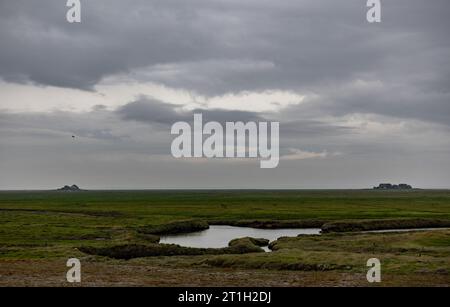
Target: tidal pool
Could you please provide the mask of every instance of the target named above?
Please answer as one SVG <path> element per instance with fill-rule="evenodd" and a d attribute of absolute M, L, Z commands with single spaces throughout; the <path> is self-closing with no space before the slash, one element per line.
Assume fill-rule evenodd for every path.
<path fill-rule="evenodd" d="M 171 235 L 161 236 L 160 243 L 171 244 L 177 244 L 185 247 L 208 248 L 218 248 L 227 247 L 229 243 L 232 239 L 246 237 L 263 238 L 272 241 L 284 236 L 294 237 L 300 234 L 311 235 L 315 235 L 320 234 L 321 228 L 281 229 L 261 229 L 246 227 L 241 227 L 222 225 L 210 225 L 209 229 L 197 232 Z M 267 247 L 263 248 L 264 250 L 269 251 Z"/>

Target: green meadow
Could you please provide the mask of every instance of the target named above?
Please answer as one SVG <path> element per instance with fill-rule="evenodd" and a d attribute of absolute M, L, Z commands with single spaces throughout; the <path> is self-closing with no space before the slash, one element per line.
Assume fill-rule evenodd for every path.
<path fill-rule="evenodd" d="M 273 252 L 240 254 L 142 257 L 129 260 L 119 260 L 97 255 L 89 255 L 79 251 L 80 247 L 94 247 L 102 248 L 127 244 L 137 244 L 151 248 L 157 243 L 139 229 L 163 228 L 168 223 L 196 220 L 209 222 L 236 223 L 249 221 L 270 223 L 287 221 L 306 222 L 355 222 L 371 220 L 409 220 L 420 219 L 450 222 L 450 190 L 379 191 L 365 190 L 248 190 L 186 191 L 176 190 L 150 191 L 90 191 L 72 192 L 50 191 L 10 191 L 0 192 L 0 276 L 6 285 L 16 285 L 11 276 L 27 278 L 22 271 L 15 271 L 14 265 L 22 261 L 37 261 L 36 269 L 72 257 L 77 257 L 93 266 L 107 265 L 110 271 L 131 266 L 131 275 L 136 268 L 149 267 L 166 270 L 195 270 L 195 274 L 208 274 L 226 269 L 236 273 L 251 270 L 267 273 L 268 277 L 279 272 L 314 272 L 321 275 L 313 281 L 319 285 L 333 276 L 339 286 L 339 274 L 343 274 L 357 285 L 364 284 L 365 261 L 373 256 L 381 259 L 388 276 L 387 285 L 411 284 L 416 285 L 435 285 L 450 284 L 450 230 L 444 230 L 398 233 L 329 233 L 318 236 L 303 236 L 279 239 L 271 244 Z M 131 284 L 143 285 L 154 284 L 145 276 Z M 274 282 L 261 278 L 260 285 L 282 285 Z M 112 278 L 111 284 L 120 284 L 120 273 L 116 279 Z M 178 284 L 184 284 L 181 272 L 177 276 Z M 92 285 L 103 284 L 92 276 Z M 61 278 L 52 275 L 47 278 L 58 283 L 54 278 Z M 43 276 L 52 270 L 42 269 Z M 40 284 L 46 281 L 38 278 Z"/>

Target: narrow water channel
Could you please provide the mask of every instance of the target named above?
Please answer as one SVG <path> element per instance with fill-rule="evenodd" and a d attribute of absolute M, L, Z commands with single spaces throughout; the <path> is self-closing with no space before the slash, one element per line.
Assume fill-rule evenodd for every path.
<path fill-rule="evenodd" d="M 232 239 L 246 237 L 263 238 L 272 241 L 284 236 L 294 237 L 300 234 L 307 235 L 316 235 L 320 234 L 321 230 L 320 228 L 307 228 L 285 229 L 262 229 L 247 227 L 241 227 L 222 225 L 210 225 L 209 229 L 196 232 L 162 236 L 159 243 L 168 244 L 175 244 L 186 247 L 205 248 L 218 248 L 227 247 L 229 243 Z M 386 230 L 364 231 L 367 232 L 396 232 L 421 231 L 442 229 L 444 228 L 422 228 L 420 229 L 392 229 Z M 267 246 L 262 248 L 267 251 L 270 251 Z"/>

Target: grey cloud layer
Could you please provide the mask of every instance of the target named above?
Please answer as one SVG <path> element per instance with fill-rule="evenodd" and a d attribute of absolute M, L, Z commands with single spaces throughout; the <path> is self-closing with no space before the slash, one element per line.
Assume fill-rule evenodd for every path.
<path fill-rule="evenodd" d="M 354 181 L 368 183 L 372 180 L 402 180 L 437 186 L 450 185 L 448 174 L 450 106 L 450 42 L 448 38 L 450 2 L 446 0 L 408 0 L 382 1 L 382 24 L 371 25 L 365 21 L 365 1 L 305 0 L 196 0 L 186 1 L 164 0 L 98 0 L 82 1 L 82 25 L 70 24 L 65 21 L 65 1 L 47 0 L 0 0 L 0 78 L 13 82 L 95 91 L 95 86 L 104 78 L 124 75 L 139 82 L 151 82 L 209 97 L 248 91 L 285 90 L 307 95 L 304 102 L 275 112 L 267 113 L 202 109 L 187 111 L 171 103 L 144 97 L 135 101 L 124 101 L 122 107 L 114 111 L 99 108 L 85 113 L 56 112 L 48 113 L 0 114 L 1 173 L 10 174 L 11 182 L 1 181 L 0 186 L 11 186 L 15 183 L 32 186 L 32 178 L 39 180 L 46 171 L 49 185 L 53 185 L 70 172 L 94 185 L 99 178 L 116 186 L 148 180 L 149 185 L 182 186 L 185 178 L 195 186 L 235 187 L 241 185 L 248 187 L 270 187 L 270 182 L 251 168 L 218 164 L 174 167 L 156 162 L 146 169 L 147 157 L 168 155 L 170 143 L 169 125 L 178 120 L 191 121 L 193 112 L 202 112 L 207 120 L 227 121 L 276 120 L 281 122 L 282 152 L 294 148 L 318 152 L 326 151 L 343 153 L 320 161 L 289 161 L 273 172 L 274 180 L 285 186 L 290 182 L 308 183 L 308 177 L 312 180 L 310 186 L 351 186 Z M 368 123 L 356 124 L 350 118 L 355 115 L 369 118 Z M 206 177 L 192 178 L 192 174 L 200 168 Z M 71 133 L 80 137 L 73 147 Z M 119 172 L 124 179 L 110 179 Z M 223 177 L 213 177 L 216 172 L 226 173 Z M 254 185 L 247 184 L 256 177 Z"/>
<path fill-rule="evenodd" d="M 278 168 L 268 172 L 261 170 L 256 162 L 231 161 L 213 161 L 178 160 L 170 157 L 170 121 L 160 119 L 176 111 L 177 120 L 192 120 L 192 112 L 180 112 L 173 106 L 167 109 L 165 103 L 142 99 L 125 106 L 117 111 L 97 110 L 81 114 L 58 112 L 42 114 L 32 113 L 1 113 L 0 118 L 0 167 L 2 174 L 0 184 L 1 188 L 54 188 L 64 183 L 76 183 L 89 188 L 334 188 L 362 188 L 384 180 L 405 181 L 419 187 L 448 187 L 450 171 L 448 161 L 450 149 L 449 132 L 418 124 L 405 127 L 400 131 L 367 133 L 344 125 L 338 126 L 323 121 L 281 121 L 281 151 L 283 155 L 292 153 L 291 149 L 298 149 L 309 152 L 328 153 L 324 158 L 297 160 L 282 160 Z M 227 112 L 217 111 L 209 118 L 219 120 L 228 117 Z M 254 118 L 262 114 L 244 113 L 242 118 Z M 160 107 L 159 113 L 152 112 Z M 396 122 L 386 120 L 391 125 Z"/>
<path fill-rule="evenodd" d="M 102 76 L 135 68 L 150 67 L 150 73 L 147 78 L 166 82 L 176 86 L 191 87 L 201 91 L 213 92 L 259 88 L 301 88 L 319 81 L 336 80 L 369 73 L 374 77 L 382 76 L 379 68 L 392 67 L 388 57 L 397 57 L 412 70 L 415 65 L 419 70 L 424 63 L 418 63 L 409 55 L 427 52 L 436 47 L 448 51 L 449 44 L 445 37 L 449 24 L 447 14 L 450 4 L 444 0 L 434 0 L 430 6 L 419 0 L 407 0 L 383 3 L 383 23 L 372 27 L 365 20 L 365 6 L 363 1 L 345 1 L 338 4 L 334 1 L 244 1 L 215 0 L 175 1 L 127 1 L 109 0 L 83 1 L 83 25 L 71 25 L 64 21 L 66 7 L 54 0 L 32 1 L 3 1 L 0 5 L 2 50 L 0 54 L 1 74 L 6 78 L 29 77 L 38 83 L 86 88 L 95 84 Z M 439 68 L 439 61 L 448 62 L 443 55 L 430 54 L 421 59 Z M 172 65 L 174 75 L 161 75 L 161 64 Z M 254 74 L 255 69 L 264 71 L 260 74 Z"/>
<path fill-rule="evenodd" d="M 346 97 L 327 97 L 324 107 L 336 113 L 366 112 L 418 118 L 443 122 L 448 121 L 449 92 L 450 76 L 450 43 L 447 37 L 450 24 L 447 14 L 450 10 L 450 3 L 445 0 L 436 0 L 432 2 L 403 0 L 383 3 L 383 22 L 377 26 L 366 23 L 364 1 L 303 1 L 231 1 L 227 0 L 201 1 L 148 1 L 138 0 L 126 2 L 115 0 L 82 1 L 83 23 L 75 26 L 64 21 L 66 6 L 53 0 L 33 1 L 1 1 L 0 8 L 0 77 L 22 83 L 28 80 L 44 85 L 90 89 L 104 77 L 134 71 L 133 76 L 140 81 L 151 81 L 210 95 L 215 95 L 246 90 L 280 89 L 321 93 L 331 86 L 340 86 L 357 79 L 384 82 L 388 88 L 363 94 L 347 89 Z"/>
<path fill-rule="evenodd" d="M 184 110 L 179 106 L 156 100 L 147 98 L 142 98 L 142 99 L 129 103 L 119 108 L 116 112 L 122 119 L 139 121 L 150 124 L 155 123 L 170 125 L 177 121 L 181 121 L 192 122 L 194 113 L 201 113 L 206 121 L 216 121 L 222 123 L 229 121 L 242 121 L 246 122 L 263 120 L 263 118 L 256 112 L 216 109 L 195 109 L 190 111 Z"/>

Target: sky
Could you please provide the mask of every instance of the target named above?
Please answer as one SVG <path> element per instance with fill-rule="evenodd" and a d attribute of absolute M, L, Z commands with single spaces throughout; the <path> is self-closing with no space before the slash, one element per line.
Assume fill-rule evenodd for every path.
<path fill-rule="evenodd" d="M 382 182 L 407 183 L 420 188 L 450 188 L 450 18 L 450 2 L 446 0 L 408 0 L 382 1 L 381 23 L 368 23 L 366 1 L 300 0 L 130 0 L 81 0 L 81 23 L 66 22 L 66 0 L 0 0 L 0 189 L 54 189 L 70 183 L 89 189 L 225 188 L 287 188 L 310 189 L 333 188 L 369 188 Z M 256 159 L 175 159 L 171 154 L 171 126 L 178 120 L 190 121 L 200 111 L 208 121 L 278 121 L 280 125 L 280 163 L 276 169 L 261 169 Z"/>

